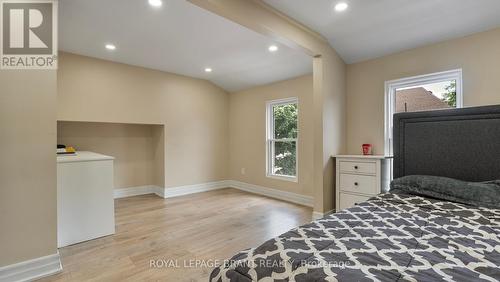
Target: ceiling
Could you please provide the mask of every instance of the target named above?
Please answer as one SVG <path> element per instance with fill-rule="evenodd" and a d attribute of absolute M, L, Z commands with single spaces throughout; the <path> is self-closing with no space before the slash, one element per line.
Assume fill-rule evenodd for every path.
<path fill-rule="evenodd" d="M 312 59 L 303 53 L 278 44 L 272 40 L 226 19 L 209 12 L 183 0 L 163 0 L 163 7 L 155 8 L 149 5 L 147 0 L 60 0 L 59 5 L 59 49 L 65 51 L 78 54 L 209 80 L 229 92 L 233 92 L 298 76 L 312 72 Z M 272 53 L 267 48 L 272 44 L 279 45 L 279 51 Z M 109 43 L 116 45 L 116 50 L 110 51 L 104 47 Z M 214 69 L 211 73 L 204 73 L 207 67 Z"/>
<path fill-rule="evenodd" d="M 379 57 L 397 52 L 468 35 L 500 26 L 500 0 L 316 0 L 312 1 L 298 0 L 263 0 L 268 4 L 321 34 L 328 39 L 331 45 L 347 63 L 353 63 Z M 342 1 L 349 3 L 349 8 L 345 11 L 340 13 L 334 11 L 333 6 Z"/>

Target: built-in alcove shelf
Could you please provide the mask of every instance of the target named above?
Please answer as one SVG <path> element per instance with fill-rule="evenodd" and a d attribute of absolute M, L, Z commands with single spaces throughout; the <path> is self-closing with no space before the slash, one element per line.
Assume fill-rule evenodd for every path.
<path fill-rule="evenodd" d="M 115 157 L 114 168 L 114 185 L 115 189 L 157 186 L 165 188 L 165 140 L 164 125 L 158 124 L 119 123 L 105 122 L 70 121 L 59 120 L 57 123 L 57 143 L 72 146 L 81 151 L 91 151 Z"/>

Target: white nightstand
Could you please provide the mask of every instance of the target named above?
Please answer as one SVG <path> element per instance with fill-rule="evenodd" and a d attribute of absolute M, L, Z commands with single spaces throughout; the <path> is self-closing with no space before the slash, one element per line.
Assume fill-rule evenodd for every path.
<path fill-rule="evenodd" d="M 373 155 L 368 156 L 358 155 L 338 155 L 333 157 L 336 159 L 336 210 L 339 211 L 353 206 L 383 192 L 388 191 L 390 178 L 390 166 L 389 158 L 385 156 Z"/>

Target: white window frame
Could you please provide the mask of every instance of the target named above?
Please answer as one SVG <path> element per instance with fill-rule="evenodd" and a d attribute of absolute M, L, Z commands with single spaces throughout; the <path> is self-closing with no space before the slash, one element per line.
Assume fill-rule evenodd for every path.
<path fill-rule="evenodd" d="M 287 181 L 298 182 L 298 174 L 299 176 L 298 165 L 299 160 L 298 151 L 298 139 L 299 131 L 298 127 L 299 123 L 299 101 L 297 97 L 292 97 L 283 99 L 268 101 L 266 103 L 266 177 Z M 297 138 L 278 139 L 274 139 L 274 125 L 273 106 L 286 105 L 288 104 L 297 104 Z M 295 168 L 296 176 L 290 176 L 274 174 L 273 171 L 274 156 L 272 142 L 276 141 L 294 141 L 296 145 L 295 147 L 296 153 L 296 157 Z"/>
<path fill-rule="evenodd" d="M 393 138 L 392 134 L 393 124 L 393 115 L 395 111 L 396 97 L 396 90 L 402 88 L 411 87 L 428 84 L 437 83 L 445 81 L 456 80 L 456 108 L 463 108 L 463 100 L 462 69 L 456 69 L 454 70 L 446 71 L 399 79 L 388 81 L 385 82 L 385 147 L 384 151 L 386 156 L 392 156 L 393 154 L 392 142 Z"/>

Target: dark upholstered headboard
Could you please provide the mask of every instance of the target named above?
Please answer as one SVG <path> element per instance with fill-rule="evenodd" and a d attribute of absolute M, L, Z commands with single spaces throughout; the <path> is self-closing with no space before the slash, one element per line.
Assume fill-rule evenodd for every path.
<path fill-rule="evenodd" d="M 449 177 L 466 181 L 484 181 L 500 179 L 500 105 L 491 106 L 446 110 L 424 112 L 402 113 L 394 115 L 394 157 L 393 168 L 394 178 L 410 175 L 428 175 Z"/>

